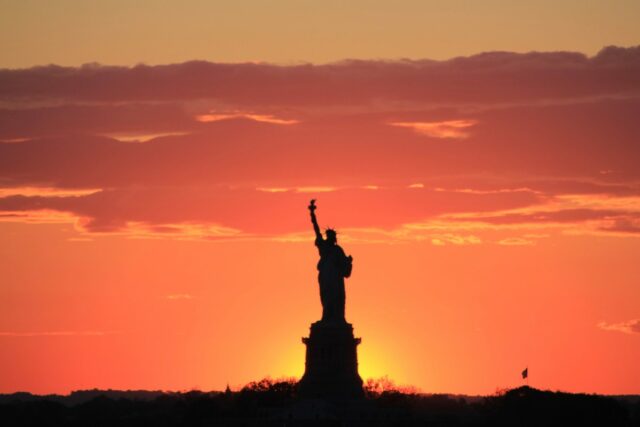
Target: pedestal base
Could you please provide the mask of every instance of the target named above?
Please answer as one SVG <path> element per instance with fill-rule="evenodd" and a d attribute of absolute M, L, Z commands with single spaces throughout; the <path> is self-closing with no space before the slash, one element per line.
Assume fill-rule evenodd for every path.
<path fill-rule="evenodd" d="M 362 380 L 358 373 L 357 346 L 360 342 L 360 338 L 354 338 L 352 325 L 347 323 L 324 323 L 320 321 L 311 325 L 310 337 L 301 339 L 306 346 L 305 372 L 298 385 L 298 393 L 300 397 L 313 398 L 339 398 L 346 399 L 359 398 L 363 396 Z"/>

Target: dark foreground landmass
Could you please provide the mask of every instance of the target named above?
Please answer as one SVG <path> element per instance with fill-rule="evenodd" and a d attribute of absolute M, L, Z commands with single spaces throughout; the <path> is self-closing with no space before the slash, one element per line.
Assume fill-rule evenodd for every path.
<path fill-rule="evenodd" d="M 543 391 L 527 387 L 522 387 L 483 397 L 475 397 L 405 393 L 399 391 L 367 392 L 367 398 L 356 401 L 336 401 L 296 399 L 294 382 L 264 380 L 248 385 L 238 392 L 183 392 L 91 390 L 74 392 L 67 396 L 50 395 L 40 396 L 23 393 L 0 395 L 0 426 L 640 426 L 640 396 L 606 396 Z"/>

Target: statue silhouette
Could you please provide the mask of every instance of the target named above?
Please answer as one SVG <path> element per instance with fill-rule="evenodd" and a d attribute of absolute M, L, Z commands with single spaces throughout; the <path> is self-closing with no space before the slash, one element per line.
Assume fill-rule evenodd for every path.
<path fill-rule="evenodd" d="M 308 207 L 316 236 L 315 243 L 321 256 L 317 266 L 319 272 L 318 277 L 320 292 L 320 297 L 323 309 L 321 322 L 326 323 L 346 323 L 345 316 L 345 298 L 346 300 L 344 278 L 348 278 L 351 274 L 353 257 L 346 256 L 343 250 L 337 243 L 337 238 L 335 230 L 329 229 L 325 230 L 326 238 L 322 237 L 315 213 L 316 207 L 314 198 Z"/>
<path fill-rule="evenodd" d="M 322 319 L 311 324 L 309 337 L 303 337 L 302 342 L 306 345 L 305 371 L 297 387 L 298 395 L 305 398 L 354 399 L 364 398 L 363 383 L 358 371 L 357 348 L 362 339 L 353 337 L 353 326 L 345 321 L 345 279 L 351 275 L 353 257 L 346 256 L 343 250 L 337 243 L 336 232 L 330 228 L 325 231 L 326 238 L 321 234 L 315 213 L 316 207 L 314 199 L 308 206 L 316 237 L 315 242 L 321 257 L 317 265 L 320 296 L 322 307 Z"/>

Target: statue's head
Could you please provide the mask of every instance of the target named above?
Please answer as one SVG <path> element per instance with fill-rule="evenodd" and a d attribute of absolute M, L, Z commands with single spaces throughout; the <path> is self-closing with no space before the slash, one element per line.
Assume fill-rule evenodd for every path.
<path fill-rule="evenodd" d="M 327 228 L 325 231 L 326 239 L 329 243 L 336 244 L 337 242 L 337 235 L 336 231 L 330 228 Z"/>

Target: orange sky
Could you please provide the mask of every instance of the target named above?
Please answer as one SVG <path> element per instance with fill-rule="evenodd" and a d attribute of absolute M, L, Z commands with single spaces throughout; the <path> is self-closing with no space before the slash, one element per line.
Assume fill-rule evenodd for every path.
<path fill-rule="evenodd" d="M 3 0 L 0 18 L 0 66 L 15 68 L 43 64 L 77 65 L 94 62 L 123 65 L 171 63 L 199 59 L 223 62 L 263 61 L 289 63 L 301 61 L 324 62 L 353 58 L 424 58 L 441 59 L 493 50 L 525 52 L 557 50 L 578 51 L 593 54 L 606 45 L 633 46 L 640 40 L 640 3 L 633 0 L 481 0 L 405 0 L 383 1 L 355 0 L 325 0 L 321 2 L 310 0 L 200 0 L 137 2 L 126 0 L 93 1 L 75 0 Z"/>
<path fill-rule="evenodd" d="M 186 390 L 234 388 L 266 376 L 301 376 L 304 366 L 304 347 L 300 340 L 321 314 L 315 266 L 317 259 L 306 204 L 316 197 L 320 226 L 337 228 L 339 242 L 354 259 L 354 274 L 347 281 L 347 318 L 363 341 L 358 351 L 363 378 L 384 376 L 426 392 L 485 393 L 521 384 L 520 371 L 529 366 L 530 386 L 579 392 L 640 393 L 640 296 L 638 255 L 640 247 L 640 121 L 640 47 L 599 49 L 608 44 L 633 45 L 639 38 L 629 27 L 636 3 L 593 4 L 567 23 L 572 4 L 502 8 L 490 1 L 481 16 L 475 4 L 437 9 L 450 18 L 451 43 L 419 33 L 433 44 L 408 43 L 417 10 L 434 23 L 434 7 L 408 2 L 406 11 L 389 16 L 389 7 L 324 9 L 310 22 L 311 9 L 275 9 L 264 20 L 246 21 L 255 11 L 229 4 L 216 11 L 243 23 L 239 27 L 202 26 L 203 13 L 189 13 L 162 2 L 137 21 L 139 10 L 107 7 L 54 9 L 41 2 L 9 2 L 11 28 L 0 24 L 0 42 L 10 47 L 0 67 L 0 154 L 0 391 L 62 392 L 90 388 Z M 531 14 L 549 27 L 502 28 L 512 42 L 487 29 L 498 15 L 512 26 Z M 306 22 L 315 25 L 306 51 L 287 33 Z M 388 16 L 388 44 L 359 43 L 383 24 Z M 166 46 L 153 36 L 172 18 L 170 33 L 182 36 Z M 220 42 L 217 54 L 209 54 L 191 27 Z M 94 61 L 128 66 L 44 66 L 14 69 L 52 62 L 71 65 Z M 351 28 L 345 42 L 328 41 L 327 23 L 335 23 L 336 37 Z M 344 58 L 376 58 L 316 65 L 290 63 L 299 60 L 321 62 Z M 462 37 L 460 27 L 473 29 L 474 37 Z M 370 21 L 353 20 L 356 13 L 370 14 Z M 566 38 L 559 37 L 559 21 L 564 21 Z M 138 62 L 169 65 L 129 67 Z M 539 53 L 484 52 L 499 49 Z M 282 63 L 237 63 L 253 59 Z M 593 16 L 598 16 L 599 31 L 592 30 Z M 50 19 L 35 21 L 38 14 L 47 12 Z M 194 1 L 193 10 L 210 7 Z M 299 10 L 298 22 L 286 19 Z"/>

